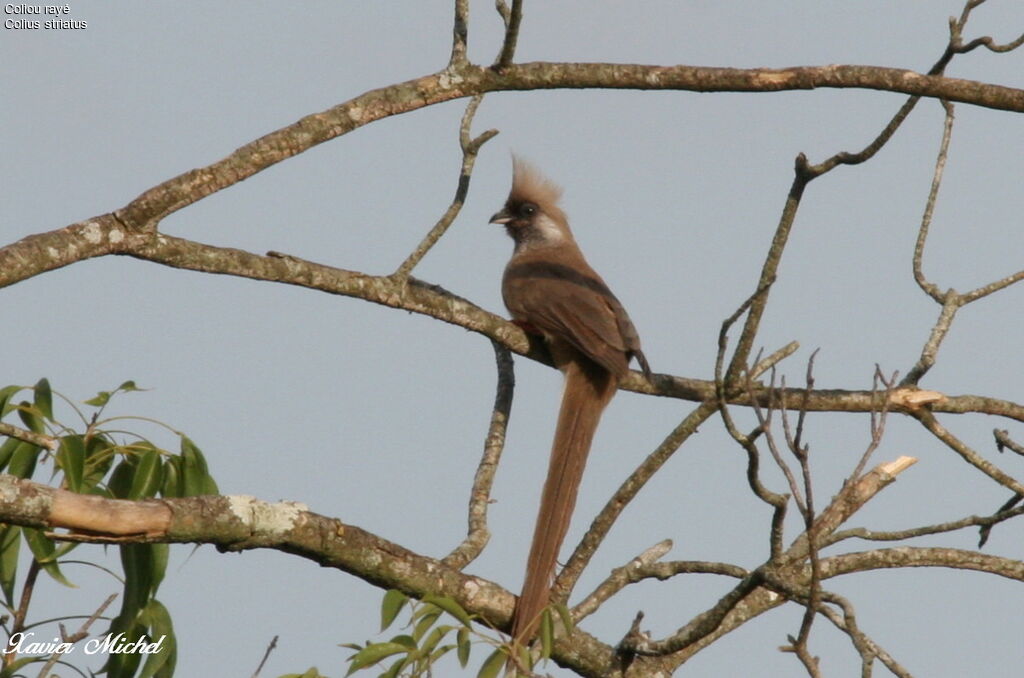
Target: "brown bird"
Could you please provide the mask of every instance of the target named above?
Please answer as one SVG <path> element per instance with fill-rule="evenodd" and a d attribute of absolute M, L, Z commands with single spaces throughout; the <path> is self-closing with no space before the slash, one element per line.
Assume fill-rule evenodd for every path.
<path fill-rule="evenodd" d="M 570 230 L 565 213 L 557 206 L 562 190 L 518 158 L 513 158 L 514 172 L 512 188 L 503 208 L 490 221 L 504 226 L 516 245 L 504 273 L 502 287 L 503 298 L 513 320 L 527 331 L 545 337 L 555 364 L 565 375 L 564 390 L 523 587 L 514 615 L 512 630 L 514 642 L 526 645 L 535 635 L 540 616 L 548 601 L 558 553 L 567 532 L 590 446 L 602 412 L 617 390 L 619 380 L 628 374 L 630 358 L 635 357 L 648 380 L 652 376 L 635 329 L 625 309 L 598 274 L 587 263 Z"/>

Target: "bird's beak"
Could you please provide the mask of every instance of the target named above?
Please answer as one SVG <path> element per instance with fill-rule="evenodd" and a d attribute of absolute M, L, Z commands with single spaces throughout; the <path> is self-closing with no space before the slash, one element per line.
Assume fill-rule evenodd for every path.
<path fill-rule="evenodd" d="M 498 224 L 506 224 L 512 220 L 513 218 L 504 208 L 498 212 L 494 214 L 491 218 L 489 223 Z"/>

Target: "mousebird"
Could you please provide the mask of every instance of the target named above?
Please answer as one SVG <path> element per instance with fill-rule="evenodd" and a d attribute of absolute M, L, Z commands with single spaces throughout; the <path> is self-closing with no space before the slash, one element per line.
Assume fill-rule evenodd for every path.
<path fill-rule="evenodd" d="M 532 640 L 549 597 L 558 553 L 567 532 L 591 443 L 603 410 L 616 392 L 620 380 L 628 374 L 630 360 L 635 357 L 648 381 L 651 371 L 642 351 L 638 334 L 623 306 L 585 259 L 572 234 L 565 213 L 557 206 L 562 190 L 520 159 L 513 157 L 513 185 L 503 208 L 492 217 L 490 222 L 503 225 L 514 242 L 514 250 L 503 274 L 502 295 L 514 322 L 528 332 L 544 336 L 555 365 L 564 373 L 564 389 L 522 591 L 515 609 L 512 628 L 513 642 L 525 645 Z"/>

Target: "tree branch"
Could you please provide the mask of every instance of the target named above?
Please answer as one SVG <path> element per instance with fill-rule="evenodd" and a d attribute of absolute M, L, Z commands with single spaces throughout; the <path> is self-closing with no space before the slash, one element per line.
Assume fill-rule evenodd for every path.
<path fill-rule="evenodd" d="M 451 100 L 490 92 L 571 88 L 591 88 L 712 92 L 771 92 L 823 88 L 858 88 L 897 92 L 966 103 L 996 109 L 1024 112 L 1024 90 L 891 68 L 842 65 L 772 69 L 751 69 L 623 64 L 537 62 L 510 66 L 500 71 L 474 65 L 454 66 L 433 74 L 367 92 L 323 112 L 316 113 L 244 145 L 225 158 L 203 168 L 192 170 L 151 188 L 113 215 L 126 232 L 152 232 L 164 217 L 218 191 L 235 184 L 275 164 L 374 121 Z M 55 233 L 32 236 L 0 250 L 0 288 L 42 272 L 96 255 L 105 246 L 95 233 L 96 221 L 90 220 L 68 226 L 72 231 L 55 238 Z M 67 247 L 64 238 L 69 238 L 77 247 Z M 25 259 L 30 250 L 38 256 Z"/>
<path fill-rule="evenodd" d="M 51 535 L 64 540 L 107 543 L 111 542 L 210 543 L 225 551 L 241 551 L 259 548 L 270 548 L 297 555 L 326 566 L 342 570 L 383 588 L 396 588 L 419 598 L 428 593 L 451 596 L 468 609 L 478 613 L 496 627 L 503 627 L 510 621 L 514 597 L 500 587 L 477 577 L 467 576 L 433 558 L 422 556 L 352 525 L 308 511 L 303 505 L 292 502 L 267 503 L 248 496 L 203 496 L 174 499 L 132 501 L 80 495 L 0 473 L 0 521 L 42 529 L 68 528 L 71 532 Z"/>
<path fill-rule="evenodd" d="M 38 433 L 9 424 L 0 421 L 0 435 L 6 436 L 27 442 L 49 450 L 54 453 L 59 449 L 60 443 L 59 439 L 49 435 Z"/>
<path fill-rule="evenodd" d="M 505 24 L 505 34 L 501 50 L 494 64 L 497 69 L 505 69 L 511 65 L 517 44 L 522 17 L 522 8 L 523 0 L 513 0 L 510 9 L 503 0 L 496 0 L 496 7 Z"/>
<path fill-rule="evenodd" d="M 465 111 L 460 126 L 460 146 L 462 154 L 462 161 L 455 195 L 451 204 L 444 214 L 416 248 L 398 268 L 393 275 L 398 281 L 404 281 L 415 267 L 444 234 L 461 211 L 468 194 L 473 169 L 477 155 L 482 145 L 499 133 L 495 129 L 488 130 L 475 138 L 471 138 L 470 131 L 473 119 L 482 99 L 482 94 L 472 98 Z"/>
<path fill-rule="evenodd" d="M 552 599 L 563 602 L 568 597 L 586 566 L 625 508 L 651 478 L 686 440 L 716 411 L 717 405 L 711 400 L 702 403 L 688 414 L 683 420 L 663 441 L 631 474 L 621 485 L 594 519 L 589 528 L 558 575 L 552 588 Z"/>
<path fill-rule="evenodd" d="M 794 577 L 809 578 L 809 569 L 804 563 L 811 547 L 820 548 L 821 541 L 880 491 L 894 481 L 895 477 L 915 461 L 907 456 L 892 462 L 881 464 L 854 483 L 848 483 L 825 509 L 816 517 L 812 529 L 807 530 L 779 557 L 773 558 L 752 572 L 708 610 L 700 614 L 669 637 L 657 641 L 635 636 L 623 641 L 625 650 L 639 654 L 664 655 L 672 654 L 680 662 L 719 636 L 776 604 L 771 596 L 760 596 L 754 601 L 747 600 L 773 579 L 792 581 Z M 827 577 L 824 560 L 819 563 L 822 579 Z"/>
<path fill-rule="evenodd" d="M 496 356 L 498 378 L 492 415 L 484 447 L 484 453 L 477 470 L 470 495 L 467 538 L 441 561 L 446 565 L 461 570 L 481 553 L 489 540 L 490 534 L 487 524 L 487 510 L 490 500 L 493 481 L 504 446 L 507 427 L 510 414 L 515 382 L 512 357 L 508 349 L 492 341 Z"/>
<path fill-rule="evenodd" d="M 21 259 L 25 249 L 37 252 L 53 247 L 53 257 L 45 256 L 44 270 L 54 269 L 80 259 L 111 254 L 123 254 L 177 268 L 295 285 L 364 300 L 407 311 L 423 314 L 489 337 L 515 353 L 547 365 L 553 364 L 545 347 L 515 325 L 440 287 L 411 277 L 404 286 L 387 276 L 377 276 L 333 267 L 274 252 L 263 256 L 237 249 L 218 247 L 162 234 L 130 233 L 110 214 L 53 232 L 30 237 L 0 251 L 0 262 L 6 249 L 14 259 Z M 621 385 L 625 390 L 698 402 L 716 398 L 715 381 L 657 374 L 652 385 L 637 372 L 627 377 Z M 817 389 L 800 404 L 810 412 L 871 412 L 880 409 L 880 394 L 871 390 Z M 1004 417 L 1024 422 L 1024 405 L 979 395 L 947 395 L 928 405 L 932 412 L 957 414 L 980 413 Z M 728 401 L 738 405 L 769 404 L 773 398 L 793 403 L 803 390 L 774 389 L 757 383 L 748 393 L 738 393 Z M 891 411 L 911 415 L 917 409 L 902 401 L 892 402 Z M 0 267 L 0 279 L 12 272 Z M 43 271 L 33 265 L 34 272 L 26 277 Z M 72 234 L 66 242 L 62 234 Z"/>

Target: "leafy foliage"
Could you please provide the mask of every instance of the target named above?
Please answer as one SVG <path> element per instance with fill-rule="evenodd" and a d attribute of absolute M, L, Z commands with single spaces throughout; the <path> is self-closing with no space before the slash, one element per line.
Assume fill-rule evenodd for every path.
<path fill-rule="evenodd" d="M 506 638 L 492 628 L 483 633 L 478 627 L 481 620 L 465 611 L 456 601 L 448 597 L 426 596 L 420 602 L 396 590 L 389 590 L 384 595 L 381 606 L 381 632 L 387 631 L 406 607 L 410 614 L 404 628 L 411 632 L 396 635 L 385 641 L 342 645 L 355 651 L 349 659 L 347 677 L 360 670 L 371 669 L 390 657 L 397 657 L 377 678 L 387 678 L 431 676 L 434 664 L 454 649 L 460 666 L 464 669 L 469 663 L 474 642 L 493 648 L 477 672 L 477 678 L 495 678 L 500 675 L 513 649 Z M 540 625 L 538 654 L 531 654 L 527 648 L 515 648 L 518 665 L 532 671 L 535 662 L 550 659 L 558 624 L 567 634 L 573 630 L 571 615 L 565 605 L 552 605 L 544 610 Z M 437 623 L 446 619 L 444 615 L 453 618 L 458 624 Z"/>
<path fill-rule="evenodd" d="M 30 480 L 39 468 L 52 465 L 49 481 L 68 491 L 114 499 L 135 500 L 154 497 L 177 497 L 218 493 L 217 484 L 210 475 L 203 453 L 187 436 L 162 424 L 180 439 L 179 450 L 173 454 L 138 434 L 110 428 L 116 422 L 142 420 L 130 417 L 103 417 L 106 407 L 116 395 L 140 390 L 133 381 L 126 381 L 112 391 L 104 391 L 82 403 L 90 412 L 52 390 L 47 379 L 42 379 L 33 387 L 9 386 L 0 389 L 0 421 L 15 413 L 26 429 L 51 445 L 44 446 L 31 436 L 9 437 L 0 445 L 0 472 Z M 123 579 L 120 609 L 106 630 L 111 643 L 122 646 L 138 642 L 159 650 L 147 654 L 139 652 L 110 653 L 102 670 L 111 678 L 167 678 L 173 675 L 176 658 L 176 642 L 171 615 L 156 595 L 165 573 L 169 554 L 168 544 L 123 544 L 119 547 Z M 13 622 L 8 629 L 12 635 L 25 627 L 25 615 L 17 612 L 31 594 L 31 586 L 18 593 L 19 557 L 22 542 L 28 547 L 32 557 L 26 579 L 33 577 L 32 570 L 42 571 L 64 586 L 74 586 L 61 570 L 61 561 L 80 544 L 54 540 L 41 530 L 5 524 L 0 527 L 0 591 L 2 603 Z M 6 654 L 0 678 L 12 675 L 24 664 L 49 661 L 49 656 L 17 657 Z M 55 394 L 76 416 L 81 424 L 77 429 L 58 420 L 53 409 Z M 14 401 L 21 391 L 31 391 L 31 400 Z"/>
<path fill-rule="evenodd" d="M 364 669 L 370 669 L 389 657 L 397 657 L 380 676 L 390 678 L 401 676 L 428 676 L 435 662 L 455 649 L 460 666 L 465 667 L 470 657 L 474 617 L 468 613 L 452 598 L 429 596 L 418 602 L 395 590 L 389 590 L 384 596 L 381 607 L 381 632 L 386 631 L 395 621 L 404 608 L 409 610 L 409 618 L 404 628 L 409 632 L 396 635 L 385 641 L 343 645 L 356 651 L 349 659 L 347 676 Z M 445 614 L 454 619 L 457 624 L 443 623 Z"/>

